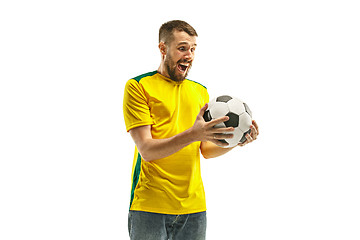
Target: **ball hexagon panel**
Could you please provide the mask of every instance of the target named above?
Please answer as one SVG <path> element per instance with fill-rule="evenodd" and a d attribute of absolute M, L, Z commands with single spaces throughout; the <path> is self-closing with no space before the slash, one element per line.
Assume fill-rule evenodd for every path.
<path fill-rule="evenodd" d="M 228 104 L 229 111 L 230 111 L 239 115 L 246 111 L 244 103 L 238 99 L 234 98 L 229 101 L 228 101 L 227 105 Z"/>
<path fill-rule="evenodd" d="M 246 113 L 241 114 L 239 117 L 239 128 L 244 132 L 248 131 L 249 130 L 252 123 L 252 119 L 251 119 L 250 115 L 245 112 Z"/>
<path fill-rule="evenodd" d="M 217 102 L 209 106 L 210 114 L 212 117 L 212 119 L 214 119 L 225 116 L 229 111 L 227 104 L 222 102 Z"/>
<path fill-rule="evenodd" d="M 232 132 L 233 136 L 233 138 L 226 139 L 226 141 L 229 145 L 225 147 L 227 148 L 235 146 L 239 143 L 239 139 L 241 139 L 243 134 L 243 133 L 239 128 L 235 128 L 234 132 Z"/>

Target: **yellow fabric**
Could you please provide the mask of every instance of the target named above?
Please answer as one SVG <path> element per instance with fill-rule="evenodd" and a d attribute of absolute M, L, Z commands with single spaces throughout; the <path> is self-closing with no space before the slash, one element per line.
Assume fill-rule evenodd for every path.
<path fill-rule="evenodd" d="M 205 195 L 200 170 L 200 142 L 195 142 L 168 157 L 148 162 L 143 161 L 136 147 L 133 161 L 132 186 L 132 193 L 130 210 L 153 212 L 165 214 L 185 214 L 206 211 Z M 151 130 L 153 138 L 162 139 L 171 137 L 190 128 L 193 124 L 200 110 L 209 100 L 207 89 L 198 83 L 186 79 L 180 83 L 175 82 L 154 71 L 129 80 L 125 87 L 123 107 L 126 127 L 127 131 L 138 126 L 152 125 Z"/>

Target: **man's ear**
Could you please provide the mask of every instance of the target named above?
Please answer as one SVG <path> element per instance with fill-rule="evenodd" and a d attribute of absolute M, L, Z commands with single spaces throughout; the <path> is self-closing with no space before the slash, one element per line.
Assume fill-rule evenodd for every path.
<path fill-rule="evenodd" d="M 164 42 L 160 42 L 159 45 L 159 49 L 162 56 L 165 56 L 167 51 L 167 50 L 166 46 Z"/>

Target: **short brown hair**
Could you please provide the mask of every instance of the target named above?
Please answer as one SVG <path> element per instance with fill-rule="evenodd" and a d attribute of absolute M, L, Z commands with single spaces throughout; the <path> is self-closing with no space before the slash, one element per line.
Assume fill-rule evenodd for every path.
<path fill-rule="evenodd" d="M 193 27 L 186 22 L 181 20 L 172 20 L 174 21 L 169 21 L 165 23 L 160 27 L 159 34 L 159 42 L 163 41 L 166 44 L 170 43 L 172 41 L 173 37 L 173 31 L 175 30 L 179 31 L 183 31 L 190 35 L 191 36 L 198 36 L 197 33 Z"/>

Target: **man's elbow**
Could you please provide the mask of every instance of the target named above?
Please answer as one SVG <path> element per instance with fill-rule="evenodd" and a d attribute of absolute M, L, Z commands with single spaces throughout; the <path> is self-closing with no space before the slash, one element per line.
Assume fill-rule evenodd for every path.
<path fill-rule="evenodd" d="M 146 162 L 150 162 L 157 159 L 152 153 L 150 149 L 142 148 L 138 148 L 138 150 L 140 154 L 142 159 Z"/>
<path fill-rule="evenodd" d="M 208 159 L 214 158 L 216 156 L 214 156 L 208 151 L 204 148 L 199 149 L 202 151 L 200 151 L 203 157 L 203 158 Z"/>
<path fill-rule="evenodd" d="M 204 159 L 209 159 L 214 158 L 217 156 L 213 156 L 210 154 L 202 153 L 202 155 Z"/>
<path fill-rule="evenodd" d="M 210 154 L 209 154 L 205 145 L 207 144 L 203 142 L 202 141 L 200 148 L 200 152 L 204 159 L 208 159 L 212 158 Z"/>
<path fill-rule="evenodd" d="M 154 158 L 149 157 L 151 156 L 144 155 L 146 156 L 141 155 L 141 152 L 140 154 L 142 158 L 145 162 L 150 162 L 157 159 Z"/>
<path fill-rule="evenodd" d="M 146 162 L 150 162 L 151 161 L 151 157 L 150 159 L 148 155 L 145 151 L 141 151 L 139 148 L 138 151 L 141 157 L 141 159 L 145 161 Z"/>

